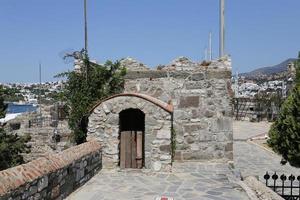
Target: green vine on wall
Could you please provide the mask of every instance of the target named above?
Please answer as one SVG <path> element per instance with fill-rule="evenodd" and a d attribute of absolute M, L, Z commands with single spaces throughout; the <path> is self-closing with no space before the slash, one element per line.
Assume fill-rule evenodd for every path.
<path fill-rule="evenodd" d="M 171 149 L 172 161 L 174 161 L 175 154 L 176 148 L 176 132 L 173 126 L 172 125 L 171 132 Z"/>

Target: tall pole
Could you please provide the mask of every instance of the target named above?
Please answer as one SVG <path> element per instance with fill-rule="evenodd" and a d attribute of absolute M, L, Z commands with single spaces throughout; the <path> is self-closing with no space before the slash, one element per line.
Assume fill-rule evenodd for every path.
<path fill-rule="evenodd" d="M 39 100 L 38 104 L 39 102 L 39 107 L 40 115 L 41 117 L 41 85 L 42 85 L 41 81 L 42 83 L 41 78 L 41 62 L 39 62 L 39 98 L 38 96 Z"/>
<path fill-rule="evenodd" d="M 87 30 L 88 32 L 87 27 L 87 0 L 84 0 L 84 28 L 85 42 L 84 46 L 85 44 L 85 52 L 87 55 L 88 49 L 88 35 Z"/>
<path fill-rule="evenodd" d="M 209 35 L 209 51 L 208 49 L 209 57 L 209 61 L 212 61 L 212 32 L 210 32 Z"/>
<path fill-rule="evenodd" d="M 207 57 L 208 51 L 206 47 L 204 50 L 204 58 L 206 62 L 208 57 L 208 55 Z"/>
<path fill-rule="evenodd" d="M 85 69 L 86 73 L 86 80 L 88 84 L 89 63 L 88 56 L 88 35 L 87 18 L 87 0 L 84 0 L 84 26 L 85 44 L 84 43 L 85 47 L 84 55 L 85 59 L 84 57 L 86 64 L 85 62 L 86 67 L 85 65 L 86 71 Z"/>
<path fill-rule="evenodd" d="M 224 56 L 225 40 L 225 0 L 220 0 L 220 37 L 219 41 L 220 39 L 219 53 L 219 57 L 223 57 Z"/>

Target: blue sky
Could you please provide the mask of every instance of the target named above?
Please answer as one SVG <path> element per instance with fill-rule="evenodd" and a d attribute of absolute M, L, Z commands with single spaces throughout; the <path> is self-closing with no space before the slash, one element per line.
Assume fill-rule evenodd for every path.
<path fill-rule="evenodd" d="M 209 31 L 213 32 L 213 41 L 214 57 L 218 56 L 219 0 L 88 0 L 89 51 L 92 58 L 102 62 L 108 59 L 114 60 L 129 56 L 136 58 L 149 66 L 155 66 L 169 63 L 178 56 L 186 56 L 195 61 L 203 60 L 204 50 L 207 45 Z M 38 63 L 41 62 L 43 67 L 43 81 L 55 80 L 54 75 L 72 68 L 71 64 L 65 64 L 61 57 L 62 52 L 70 50 L 80 50 L 83 46 L 83 0 L 0 0 L 0 82 L 38 82 Z M 276 64 L 290 57 L 296 57 L 300 47 L 300 10 L 300 0 L 226 0 L 226 52 L 232 56 L 233 66 L 233 71 L 239 70 L 241 72 L 249 71 L 258 67 Z"/>

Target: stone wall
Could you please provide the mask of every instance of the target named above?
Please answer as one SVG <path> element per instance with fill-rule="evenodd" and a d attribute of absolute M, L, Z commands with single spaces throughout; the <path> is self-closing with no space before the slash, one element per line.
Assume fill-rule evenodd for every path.
<path fill-rule="evenodd" d="M 102 166 L 101 160 L 101 148 L 99 143 L 95 141 L 91 141 L 68 149 L 58 154 L 50 155 L 37 159 L 26 164 L 17 166 L 0 172 L 0 200 L 11 200 L 36 199 L 34 200 L 43 199 L 62 199 L 89 180 L 96 172 L 100 170 Z"/>
<path fill-rule="evenodd" d="M 23 155 L 25 162 L 29 162 L 45 155 L 58 153 L 70 147 L 76 145 L 70 140 L 71 132 L 68 126 L 68 122 L 66 119 L 58 121 L 57 127 L 55 128 L 53 118 L 51 118 L 50 112 L 51 106 L 42 105 L 42 114 L 43 118 L 42 123 L 37 123 L 40 118 L 38 113 L 29 113 L 23 114 L 12 120 L 8 122 L 5 127 L 7 134 L 16 134 L 20 136 L 26 135 L 30 135 L 31 139 L 28 143 L 31 147 L 29 153 L 24 153 Z M 10 130 L 10 124 L 16 124 L 14 123 L 20 124 L 20 129 L 16 130 Z M 54 141 L 53 136 L 55 129 L 60 136 L 60 141 Z M 31 121 L 31 123 L 28 122 Z"/>
<path fill-rule="evenodd" d="M 96 106 L 89 118 L 88 133 L 88 139 L 93 138 L 97 139 L 101 144 L 103 148 L 103 168 L 117 168 L 119 163 L 120 134 L 119 125 L 119 113 L 124 110 L 131 108 L 141 110 L 145 115 L 145 168 L 154 170 L 155 171 L 169 171 L 171 167 L 171 116 L 169 108 L 161 102 L 153 102 L 153 99 L 146 100 L 147 96 L 137 96 L 126 94 L 120 96 L 116 96 L 107 100 L 105 100 Z M 164 105 L 165 109 L 155 104 L 155 103 Z"/>
<path fill-rule="evenodd" d="M 176 137 L 176 149 L 175 160 L 232 160 L 233 153 L 232 144 L 233 146 L 232 116 L 231 99 L 233 94 L 230 87 L 231 71 L 230 59 L 226 58 L 208 63 L 195 63 L 185 58 L 180 58 L 173 61 L 170 65 L 164 66 L 159 66 L 158 70 L 128 71 L 126 79 L 125 88 L 125 92 L 132 92 L 146 94 L 166 102 L 172 102 L 174 109 L 174 117 L 173 124 Z"/>
<path fill-rule="evenodd" d="M 88 133 L 89 137 L 96 138 L 103 146 L 103 163 L 104 167 L 118 167 L 120 142 L 119 137 L 120 133 L 119 128 L 119 113 L 123 110 L 130 108 L 140 109 L 146 115 L 145 124 L 145 167 L 157 171 L 162 171 L 169 170 L 171 166 L 171 156 L 174 150 L 174 159 L 182 161 L 187 160 L 210 160 L 227 161 L 233 159 L 233 141 L 231 100 L 232 96 L 231 85 L 231 65 L 229 57 L 210 62 L 195 63 L 183 57 L 175 60 L 169 65 L 164 66 L 160 65 L 157 69 L 149 69 L 139 62 L 133 59 L 123 60 L 121 64 L 127 68 L 128 72 L 125 78 L 125 88 L 124 93 L 110 98 L 99 103 L 95 106 L 89 119 L 89 124 Z"/>

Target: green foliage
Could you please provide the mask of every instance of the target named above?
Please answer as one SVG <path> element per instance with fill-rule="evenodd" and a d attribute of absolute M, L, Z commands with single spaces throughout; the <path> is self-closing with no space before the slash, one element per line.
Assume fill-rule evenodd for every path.
<path fill-rule="evenodd" d="M 3 95 L 5 96 L 5 100 L 11 102 L 16 102 L 24 100 L 24 98 L 21 94 L 19 89 L 15 88 L 5 88 L 3 91 Z"/>
<path fill-rule="evenodd" d="M 295 61 L 296 75 L 295 83 L 298 85 L 300 84 L 300 51 L 298 54 L 298 59 Z"/>
<path fill-rule="evenodd" d="M 172 160 L 174 160 L 176 148 L 176 132 L 173 126 L 171 129 L 171 148 Z"/>
<path fill-rule="evenodd" d="M 4 91 L 2 86 L 0 86 L 0 118 L 6 117 L 5 116 L 5 111 L 7 107 L 8 106 L 4 104 Z"/>
<path fill-rule="evenodd" d="M 30 148 L 26 143 L 32 138 L 28 135 L 26 135 L 21 137 L 17 135 L 8 134 L 4 131 L 2 127 L 0 127 L 0 171 L 14 166 L 19 165 L 24 163 L 23 156 L 20 154 L 24 153 L 28 153 L 30 152 Z M 0 118 L 5 116 L 5 110 L 7 106 L 4 103 L 4 91 L 2 87 L 0 85 Z"/>
<path fill-rule="evenodd" d="M 19 165 L 24 163 L 23 156 L 20 154 L 24 153 L 28 153 L 30 152 L 30 148 L 26 143 L 32 138 L 28 135 L 26 135 L 21 137 L 17 135 L 13 135 L 7 134 L 5 132 L 1 127 L 0 130 L 0 171 L 11 167 Z"/>
<path fill-rule="evenodd" d="M 114 62 L 108 61 L 103 65 L 99 65 L 94 63 L 90 63 L 87 56 L 84 60 L 85 65 L 81 71 L 81 72 L 74 71 L 61 74 L 59 76 L 67 76 L 67 83 L 64 92 L 64 98 L 66 101 L 69 108 L 69 126 L 72 130 L 74 134 L 74 139 L 78 145 L 86 141 L 86 137 L 88 120 L 89 112 L 93 105 L 98 101 L 114 94 L 119 93 L 123 91 L 124 83 L 124 77 L 126 73 L 126 69 L 121 67 L 118 61 Z"/>
<path fill-rule="evenodd" d="M 281 154 L 284 159 L 288 161 L 291 165 L 295 166 L 300 167 L 300 86 L 298 83 L 288 98 L 286 99 L 281 108 L 279 116 L 275 122 L 271 127 L 269 134 L 270 139 L 268 140 L 268 144 L 277 152 Z"/>

